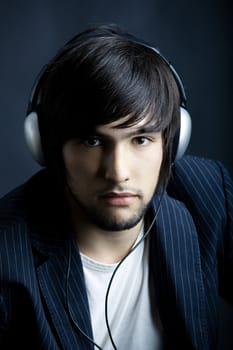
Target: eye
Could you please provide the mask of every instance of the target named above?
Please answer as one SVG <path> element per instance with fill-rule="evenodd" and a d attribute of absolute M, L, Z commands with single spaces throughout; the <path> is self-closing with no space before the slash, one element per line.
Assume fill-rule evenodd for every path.
<path fill-rule="evenodd" d="M 143 136 L 137 136 L 139 137 L 135 137 L 133 140 L 134 143 L 138 145 L 147 145 L 151 142 L 150 138 Z"/>
<path fill-rule="evenodd" d="M 88 138 L 82 140 L 82 142 L 85 146 L 90 147 L 96 147 L 101 145 L 101 142 L 99 137 L 95 136 L 91 136 L 87 137 Z"/>

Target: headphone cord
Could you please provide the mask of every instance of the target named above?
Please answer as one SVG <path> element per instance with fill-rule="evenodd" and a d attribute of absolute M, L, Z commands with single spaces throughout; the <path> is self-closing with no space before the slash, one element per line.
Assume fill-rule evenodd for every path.
<path fill-rule="evenodd" d="M 128 256 L 144 241 L 149 234 L 157 218 L 164 196 L 166 190 L 166 186 L 164 186 L 161 194 L 156 208 L 153 202 L 153 206 L 155 211 L 154 217 L 149 227 L 146 231 L 146 232 L 143 236 L 130 250 L 121 260 L 117 265 L 114 270 L 111 276 L 107 289 L 105 297 L 105 320 L 108 333 L 110 340 L 114 350 L 118 350 L 113 339 L 112 333 L 109 322 L 108 313 L 108 300 L 111 286 L 114 278 L 119 268 Z M 69 303 L 68 298 L 68 282 L 70 273 L 71 259 L 71 242 L 69 242 L 68 264 L 66 276 L 66 302 L 68 313 L 72 321 L 81 334 L 91 343 L 99 350 L 103 350 L 100 346 L 96 344 L 92 338 L 91 338 L 82 330 L 74 319 L 71 312 Z"/>
<path fill-rule="evenodd" d="M 108 314 L 108 299 L 111 286 L 115 275 L 117 271 L 122 264 L 129 255 L 144 241 L 149 234 L 157 218 L 159 211 L 161 207 L 162 200 L 164 196 L 166 187 L 165 185 L 160 196 L 159 201 L 156 208 L 154 206 L 154 202 L 153 205 L 155 212 L 154 217 L 149 227 L 146 231 L 146 232 L 143 236 L 137 243 L 137 244 L 133 246 L 130 250 L 121 260 L 118 264 L 113 272 L 109 282 L 105 298 L 105 320 L 110 340 L 112 344 L 114 350 L 117 350 L 117 348 L 114 341 L 109 323 Z"/>
<path fill-rule="evenodd" d="M 70 304 L 68 298 L 68 283 L 70 274 L 71 262 L 71 243 L 69 240 L 68 249 L 68 261 L 66 277 L 66 288 L 65 295 L 66 303 L 68 314 L 72 322 L 81 334 L 91 343 L 97 348 L 100 350 L 103 350 L 100 346 L 95 343 L 93 339 L 88 336 L 80 327 L 74 319 L 73 315 L 71 311 Z"/>

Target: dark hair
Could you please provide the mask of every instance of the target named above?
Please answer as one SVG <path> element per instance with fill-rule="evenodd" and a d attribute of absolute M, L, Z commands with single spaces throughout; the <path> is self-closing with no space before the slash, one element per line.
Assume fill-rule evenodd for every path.
<path fill-rule="evenodd" d="M 162 131 L 164 155 L 160 174 L 159 185 L 163 184 L 169 176 L 173 141 L 175 133 L 179 126 L 179 110 L 180 98 L 177 84 L 171 71 L 163 58 L 151 48 L 133 36 L 127 33 L 122 33 L 120 29 L 111 25 L 89 29 L 75 36 L 64 46 L 47 66 L 40 89 L 39 122 L 42 144 L 46 165 L 52 168 L 57 164 L 61 164 L 61 153 L 62 145 L 68 140 L 74 137 L 80 137 L 90 135 L 97 125 L 106 124 L 126 116 L 131 116 L 119 127 L 127 127 L 135 124 L 150 114 L 149 123 L 153 123 L 156 129 Z"/>

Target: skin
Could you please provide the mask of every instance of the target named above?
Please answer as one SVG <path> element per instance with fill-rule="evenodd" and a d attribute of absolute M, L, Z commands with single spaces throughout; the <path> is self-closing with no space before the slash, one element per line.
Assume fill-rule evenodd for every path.
<path fill-rule="evenodd" d="M 63 158 L 66 171 L 67 189 L 67 196 L 71 210 L 74 223 L 77 243 L 81 252 L 98 261 L 109 263 L 114 263 L 120 260 L 129 250 L 136 240 L 142 226 L 145 212 L 155 191 L 158 180 L 163 155 L 162 146 L 162 137 L 161 132 L 157 132 L 150 128 L 147 131 L 147 117 L 136 125 L 125 128 L 117 128 L 126 118 L 108 124 L 97 126 L 95 134 L 84 140 L 74 139 L 67 141 L 63 147 Z"/>

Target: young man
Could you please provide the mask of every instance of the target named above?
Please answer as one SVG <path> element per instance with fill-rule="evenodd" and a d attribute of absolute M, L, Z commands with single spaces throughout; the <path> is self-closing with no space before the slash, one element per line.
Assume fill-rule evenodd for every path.
<path fill-rule="evenodd" d="M 190 135 L 190 122 L 185 106 L 185 96 L 182 84 L 175 70 L 157 51 L 130 35 L 122 33 L 112 26 L 100 26 L 81 33 L 68 42 L 42 71 L 33 89 L 25 122 L 26 139 L 35 159 L 46 167 L 0 201 L 0 339 L 1 349 L 11 349 L 14 342 L 22 349 L 116 349 L 120 350 L 191 349 L 217 349 L 218 310 L 217 305 L 219 295 L 233 302 L 233 291 L 231 282 L 233 270 L 232 183 L 227 172 L 219 162 L 188 156 L 182 157 Z"/>

